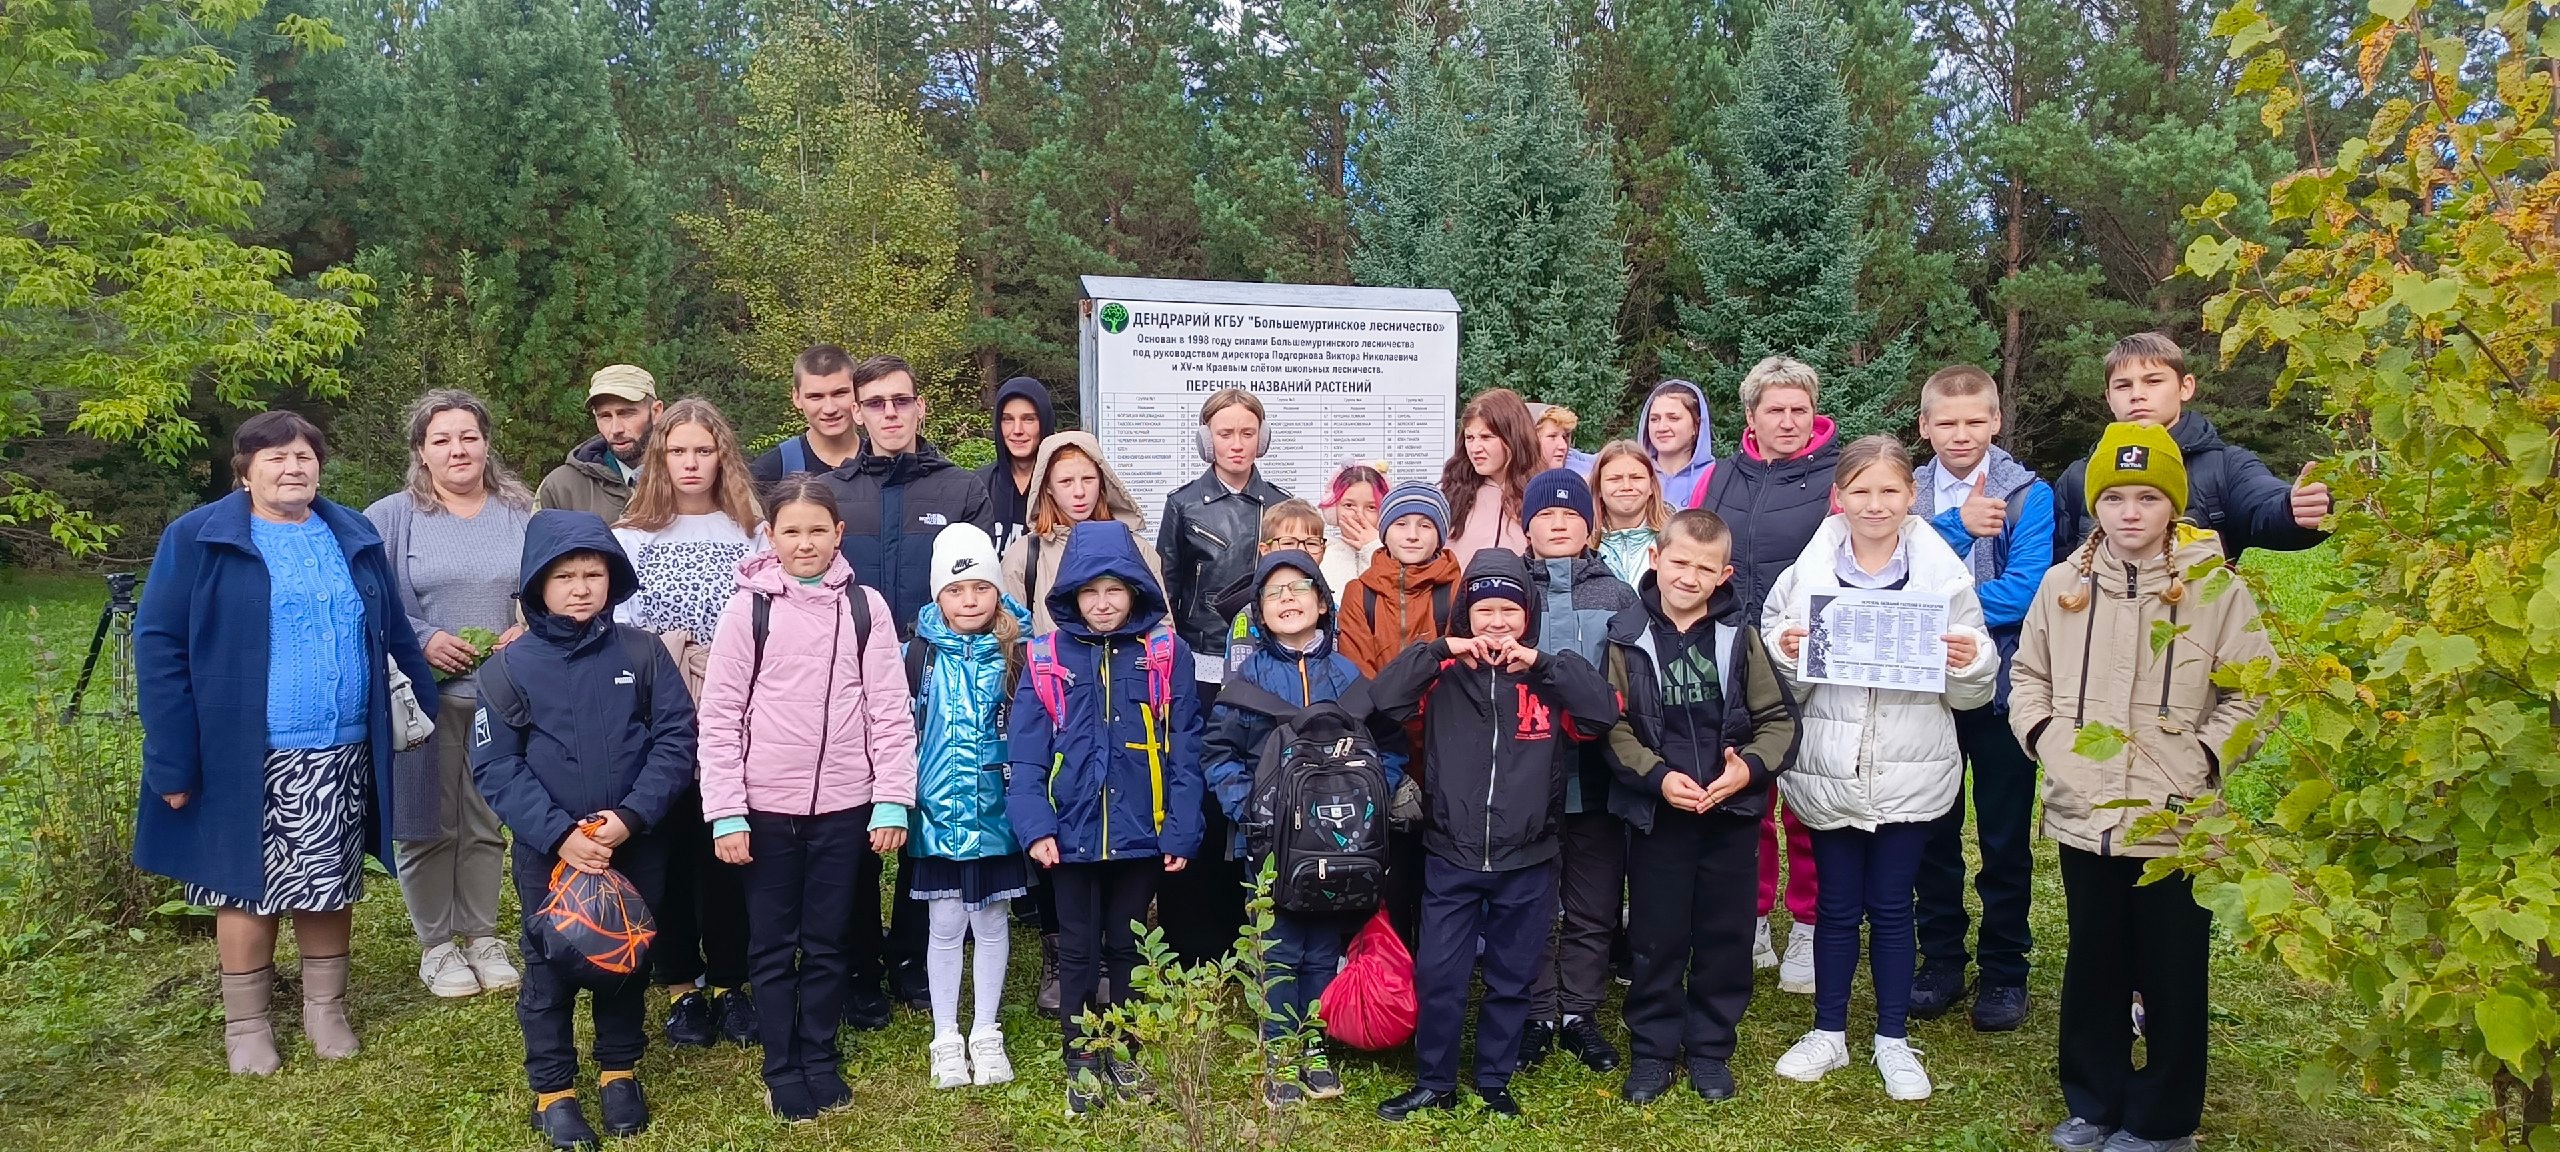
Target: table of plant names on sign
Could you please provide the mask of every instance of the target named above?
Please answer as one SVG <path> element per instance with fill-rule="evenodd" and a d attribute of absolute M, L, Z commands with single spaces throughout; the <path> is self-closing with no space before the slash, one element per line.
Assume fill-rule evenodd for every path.
<path fill-rule="evenodd" d="M 1311 502 L 1319 500 L 1334 469 L 1347 459 L 1384 460 L 1391 482 L 1417 479 L 1435 483 L 1454 445 L 1459 318 L 1454 313 L 1346 308 L 1099 300 L 1092 321 L 1097 410 L 1089 420 L 1112 463 L 1153 524 L 1168 493 L 1204 471 L 1196 432 L 1200 407 L 1211 394 L 1226 387 L 1242 387 L 1258 395 L 1267 413 L 1272 445 L 1259 464 L 1266 479 Z"/>

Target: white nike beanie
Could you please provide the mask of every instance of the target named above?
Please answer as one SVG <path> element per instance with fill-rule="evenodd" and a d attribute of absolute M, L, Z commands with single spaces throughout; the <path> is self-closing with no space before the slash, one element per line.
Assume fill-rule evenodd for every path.
<path fill-rule="evenodd" d="M 984 530 L 972 524 L 958 523 L 946 527 L 935 537 L 931 557 L 931 591 L 936 597 L 951 584 L 967 580 L 982 580 L 1001 587 L 998 556 L 992 540 Z"/>

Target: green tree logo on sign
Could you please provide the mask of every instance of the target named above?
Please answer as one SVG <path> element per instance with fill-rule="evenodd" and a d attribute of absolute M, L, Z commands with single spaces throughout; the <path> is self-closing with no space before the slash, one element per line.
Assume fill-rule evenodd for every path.
<path fill-rule="evenodd" d="M 1131 319 L 1128 309 L 1121 303 L 1113 302 L 1103 306 L 1099 313 L 1100 324 L 1105 331 L 1112 334 L 1119 334 L 1128 327 Z"/>

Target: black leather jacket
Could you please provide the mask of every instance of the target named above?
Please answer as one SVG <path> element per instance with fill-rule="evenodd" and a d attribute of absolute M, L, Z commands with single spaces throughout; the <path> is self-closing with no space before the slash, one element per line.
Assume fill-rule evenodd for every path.
<path fill-rule="evenodd" d="M 1220 591 L 1251 576 L 1256 564 L 1260 517 L 1266 508 L 1289 499 L 1288 494 L 1260 476 L 1258 469 L 1242 492 L 1229 491 L 1210 470 L 1170 494 L 1160 523 L 1157 554 L 1162 562 L 1176 632 L 1200 658 L 1224 656 L 1232 614 L 1220 614 L 1215 603 Z"/>

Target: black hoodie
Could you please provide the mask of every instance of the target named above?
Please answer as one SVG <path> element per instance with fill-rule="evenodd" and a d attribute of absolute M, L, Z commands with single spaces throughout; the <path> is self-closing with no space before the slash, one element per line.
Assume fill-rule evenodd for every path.
<path fill-rule="evenodd" d="M 1730 581 L 1712 593 L 1706 615 L 1683 632 L 1663 612 L 1656 574 L 1646 573 L 1637 592 L 1638 602 L 1612 619 L 1604 668 L 1624 704 L 1624 716 L 1607 741 L 1607 760 L 1616 777 L 1608 808 L 1643 833 L 1652 830 L 1665 777 L 1676 771 L 1705 786 L 1722 775 L 1724 750 L 1734 749 L 1749 770 L 1749 783 L 1713 811 L 1752 821 L 1766 814 L 1770 781 L 1793 766 L 1799 742 L 1797 708 L 1755 628 L 1745 618 Z M 1708 697 L 1695 670 L 1702 665 L 1715 668 L 1718 693 Z"/>
<path fill-rule="evenodd" d="M 1579 764 L 1579 751 L 1572 743 L 1600 740 L 1617 722 L 1621 709 L 1615 692 L 1590 663 L 1577 653 L 1540 654 L 1526 671 L 1516 675 L 1488 666 L 1471 668 L 1451 660 L 1448 638 L 1412 646 L 1381 670 L 1372 687 L 1377 711 L 1400 722 L 1420 714 L 1423 719 L 1426 815 L 1424 847 L 1451 865 L 1487 873 L 1537 866 L 1557 856 L 1567 777 Z M 1472 636 L 1470 612 L 1479 580 L 1503 577 L 1528 591 L 1526 640 L 1539 635 L 1539 598 L 1520 555 L 1498 549 L 1484 549 L 1470 559 L 1449 624 L 1452 636 Z"/>
<path fill-rule="evenodd" d="M 489 659 L 504 661 L 508 678 L 522 697 L 531 723 L 520 729 L 503 722 L 484 699 L 475 713 L 470 755 L 476 786 L 521 845 L 549 854 L 590 814 L 616 810 L 636 836 L 663 820 L 673 799 L 694 780 L 696 741 L 693 705 L 678 668 L 654 638 L 631 644 L 611 618 L 612 607 L 638 591 L 637 573 L 603 521 L 591 513 L 545 509 L 528 522 L 518 584 L 527 631 Z M 608 601 L 594 617 L 582 622 L 548 612 L 542 592 L 544 577 L 553 564 L 574 551 L 603 555 L 611 575 Z M 646 653 L 655 666 L 635 668 L 633 655 Z"/>
<path fill-rule="evenodd" d="M 1002 435 L 1002 412 L 1008 402 L 1018 397 L 1032 402 L 1036 411 L 1042 441 L 1057 430 L 1053 401 L 1047 386 L 1034 377 L 1018 376 L 1004 381 L 991 401 L 990 439 L 995 443 L 995 462 L 976 471 L 986 486 L 990 513 L 994 522 L 991 532 L 999 555 L 1026 531 L 1031 511 L 1029 494 L 1014 486 L 1011 461 L 1007 457 Z"/>

